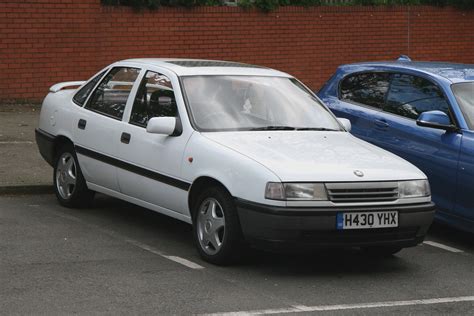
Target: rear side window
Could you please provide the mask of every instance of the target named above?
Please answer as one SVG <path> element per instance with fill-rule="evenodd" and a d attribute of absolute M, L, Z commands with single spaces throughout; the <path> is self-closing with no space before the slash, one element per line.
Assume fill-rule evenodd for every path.
<path fill-rule="evenodd" d="M 128 97 L 141 69 L 124 67 L 116 67 L 111 70 L 104 78 L 94 91 L 85 107 L 86 108 L 113 118 L 120 119 L 122 118 Z"/>
<path fill-rule="evenodd" d="M 77 105 L 83 106 L 88 97 L 92 90 L 98 82 L 104 75 L 106 71 L 104 71 L 96 76 L 85 85 L 74 95 L 73 100 Z"/>
<path fill-rule="evenodd" d="M 449 106 L 444 96 L 442 91 L 437 85 L 426 79 L 408 74 L 394 74 L 393 76 L 384 111 L 400 115 L 412 119 L 417 119 L 420 114 L 427 111 L 439 110 L 445 113 L 449 116 Z"/>
<path fill-rule="evenodd" d="M 353 75 L 347 77 L 342 81 L 340 89 L 340 99 L 355 102 L 365 105 L 377 108 L 382 108 L 384 104 L 386 95 L 388 91 L 390 80 L 390 73 L 361 73 Z"/>

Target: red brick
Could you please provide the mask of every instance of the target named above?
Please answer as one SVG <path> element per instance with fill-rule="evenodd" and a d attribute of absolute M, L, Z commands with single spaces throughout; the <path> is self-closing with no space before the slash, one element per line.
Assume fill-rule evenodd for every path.
<path fill-rule="evenodd" d="M 129 8 L 102 7 L 99 0 L 31 0 L 26 4 L 20 0 L 3 0 L 0 6 L 0 58 L 2 69 L 0 99 L 41 99 L 51 84 L 63 80 L 85 79 L 106 65 L 118 59 L 142 56 L 226 59 L 274 67 L 298 76 L 313 89 L 319 88 L 329 77 L 339 64 L 361 61 L 394 59 L 401 54 L 408 54 L 415 59 L 437 60 L 474 63 L 474 32 L 474 12 L 465 12 L 447 8 L 419 7 L 408 10 L 404 7 L 318 7 L 310 8 L 284 7 L 268 14 L 253 10 L 244 10 L 234 7 L 164 8 L 154 11 L 136 12 Z"/>

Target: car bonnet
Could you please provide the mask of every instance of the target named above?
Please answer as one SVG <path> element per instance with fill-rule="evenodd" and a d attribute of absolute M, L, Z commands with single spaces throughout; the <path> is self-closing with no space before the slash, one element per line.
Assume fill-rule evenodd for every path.
<path fill-rule="evenodd" d="M 298 181 L 333 182 L 406 180 L 415 179 L 425 179 L 426 177 L 420 170 L 408 162 L 382 149 L 358 139 L 346 132 L 298 131 L 260 131 L 240 132 L 225 132 L 203 133 L 205 137 L 214 141 L 256 161 L 271 170 L 283 181 L 293 182 Z"/>

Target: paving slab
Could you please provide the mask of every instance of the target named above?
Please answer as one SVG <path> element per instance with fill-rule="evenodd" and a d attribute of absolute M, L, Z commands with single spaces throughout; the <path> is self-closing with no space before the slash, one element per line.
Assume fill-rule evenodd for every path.
<path fill-rule="evenodd" d="M 38 124 L 39 119 L 40 105 L 34 104 L 10 104 L 8 105 L 0 105 L 0 193 L 40 193 L 52 187 L 52 169 L 42 158 L 37 148 L 34 131 Z"/>

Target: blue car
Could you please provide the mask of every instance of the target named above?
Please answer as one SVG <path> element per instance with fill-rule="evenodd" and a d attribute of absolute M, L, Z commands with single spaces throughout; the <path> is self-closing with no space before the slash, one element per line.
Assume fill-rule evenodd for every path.
<path fill-rule="evenodd" d="M 396 61 L 349 64 L 340 66 L 332 77 L 319 92 L 319 96 L 337 116 L 349 119 L 352 124 L 352 133 L 358 137 L 401 156 L 421 169 L 428 176 L 431 186 L 433 201 L 438 205 L 436 219 L 463 230 L 474 232 L 474 65 L 447 63 L 423 62 L 414 62 L 404 55 Z"/>

